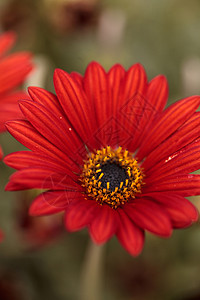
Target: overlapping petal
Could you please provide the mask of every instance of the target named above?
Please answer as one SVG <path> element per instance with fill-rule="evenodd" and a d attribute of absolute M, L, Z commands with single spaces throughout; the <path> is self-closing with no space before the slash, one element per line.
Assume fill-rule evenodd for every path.
<path fill-rule="evenodd" d="M 0 89 L 0 93 L 1 95 L 6 92 L 7 92 L 16 87 L 23 82 L 25 77 L 32 69 L 31 57 L 30 53 L 24 52 L 19 52 L 21 53 L 13 54 L 3 59 L 0 63 L 0 84 L 1 82 Z"/>
<path fill-rule="evenodd" d="M 49 191 L 43 193 L 36 197 L 34 201 L 32 203 L 29 209 L 29 214 L 32 216 L 37 216 L 48 215 L 60 212 L 64 210 L 68 207 L 71 200 L 71 199 L 75 200 L 74 199 L 77 194 L 77 193 L 73 192 L 53 191 Z"/>
<path fill-rule="evenodd" d="M 149 199 L 136 199 L 133 204 L 125 205 L 124 206 L 124 210 L 131 220 L 135 223 L 141 228 L 149 231 L 157 235 L 164 237 L 168 237 L 170 236 L 172 232 L 172 228 L 169 216 L 168 215 L 163 208 Z"/>
<path fill-rule="evenodd" d="M 0 132 L 6 131 L 5 124 L 8 120 L 17 119 L 22 119 L 23 117 L 23 115 L 20 109 L 19 108 L 18 101 L 22 99 L 26 99 L 29 97 L 28 96 L 25 92 L 21 91 L 19 91 L 15 92 L 9 93 L 3 96 L 0 100 L 0 108 L 1 106 L 0 113 Z"/>
<path fill-rule="evenodd" d="M 67 230 L 70 231 L 76 231 L 81 229 L 89 225 L 94 218 L 95 216 L 95 210 L 98 204 L 91 200 L 85 200 L 83 194 L 78 197 L 72 202 L 71 202 L 66 211 L 65 218 L 65 225 Z"/>
<path fill-rule="evenodd" d="M 115 210 L 114 210 L 110 207 L 105 205 L 101 207 L 98 205 L 95 210 L 94 213 L 94 217 L 89 226 L 89 230 L 91 237 L 97 244 L 101 244 L 109 240 L 114 234 L 115 233 L 118 226 L 118 216 Z"/>
<path fill-rule="evenodd" d="M 142 166 L 146 171 L 154 166 L 162 159 L 168 160 L 169 159 L 178 151 L 180 150 L 180 153 L 184 147 L 193 142 L 197 142 L 197 141 L 200 136 L 200 113 L 196 111 L 193 115 L 193 116 L 171 135 L 148 155 L 142 164 Z"/>
<path fill-rule="evenodd" d="M 117 231 L 116 235 L 118 239 L 121 244 L 130 254 L 135 256 L 139 254 L 142 250 L 144 242 L 144 234 L 143 230 L 142 230 L 132 222 L 130 218 L 126 215 L 123 209 L 118 209 L 117 212 L 119 215 L 119 222 Z"/>
<path fill-rule="evenodd" d="M 174 228 L 182 228 L 187 227 L 193 223 L 191 222 L 194 222 L 198 220 L 198 211 L 195 207 L 190 201 L 183 197 L 183 196 L 170 193 L 152 193 L 148 195 L 152 200 L 157 201 L 167 212 L 170 217 L 173 227 Z"/>
<path fill-rule="evenodd" d="M 145 156 L 153 150 L 159 145 L 189 119 L 196 111 L 200 104 L 200 96 L 192 96 L 194 97 L 189 97 L 179 101 L 175 103 L 165 110 L 160 118 L 156 121 L 154 125 L 144 140 L 143 143 L 138 151 L 137 156 L 139 160 L 143 159 Z"/>
<path fill-rule="evenodd" d="M 69 164 L 67 165 L 71 167 L 71 169 L 75 171 L 79 171 L 79 169 L 75 161 L 73 162 L 67 155 L 67 154 L 60 150 L 49 141 L 46 139 L 36 130 L 34 128 L 28 121 L 23 120 L 19 120 L 17 121 L 7 122 L 6 125 L 8 131 L 20 142 L 25 146 L 31 150 L 37 153 L 41 154 L 45 156 L 49 156 L 64 163 Z"/>
<path fill-rule="evenodd" d="M 138 129 L 134 132 L 133 137 L 134 137 L 128 146 L 129 150 L 133 152 L 140 146 L 146 136 L 153 125 L 154 118 L 160 117 L 159 116 L 165 107 L 168 97 L 168 85 L 165 77 L 161 75 L 156 77 L 150 81 L 147 87 L 146 93 L 142 94 L 142 99 L 135 104 L 139 106 L 137 109 L 137 117 L 135 121 L 135 127 Z"/>
<path fill-rule="evenodd" d="M 190 173 L 200 169 L 200 151 L 199 153 L 200 145 L 200 140 L 196 140 L 196 141 L 190 144 L 186 147 L 174 153 L 173 155 L 166 159 L 161 161 L 150 169 L 151 170 L 146 171 L 148 178 L 146 179 L 146 183 L 151 184 L 151 182 L 155 182 L 163 180 L 168 177 L 173 176 L 176 174 L 181 174 L 181 175 Z"/>
<path fill-rule="evenodd" d="M 72 128 L 84 143 L 91 147 L 91 146 L 95 147 L 96 145 L 93 139 L 90 142 L 90 138 L 92 133 L 93 122 L 94 117 L 92 113 L 91 107 L 86 100 L 85 94 L 78 83 L 67 73 L 57 68 L 54 75 L 54 83 L 56 92 L 62 107 L 69 121 Z"/>
<path fill-rule="evenodd" d="M 20 107 L 24 115 L 35 128 L 39 132 L 49 141 L 63 152 L 65 152 L 69 157 L 73 157 L 76 150 L 80 144 L 80 140 L 78 140 L 77 136 L 68 124 L 63 124 L 62 119 L 47 109 L 43 106 L 32 101 L 20 101 Z M 81 163 L 80 159 L 77 154 L 77 161 L 79 159 L 77 162 Z M 63 140 L 63 136 L 65 136 L 65 140 Z"/>
<path fill-rule="evenodd" d="M 62 190 L 68 190 L 81 191 L 82 187 L 76 182 L 77 178 L 73 178 L 73 174 L 69 173 L 68 171 L 60 173 L 56 170 L 52 170 L 50 167 L 46 166 L 45 168 L 39 167 L 31 167 L 26 169 L 20 170 L 11 175 L 10 180 L 6 187 L 7 190 L 13 190 L 28 189 L 35 188 L 39 189 Z"/>
<path fill-rule="evenodd" d="M 168 192 L 172 191 L 176 194 L 181 195 L 186 197 L 198 195 L 200 194 L 200 175 L 189 174 L 187 175 L 179 175 L 171 177 L 155 182 L 150 185 L 146 185 L 143 190 L 143 193 L 156 192 Z"/>

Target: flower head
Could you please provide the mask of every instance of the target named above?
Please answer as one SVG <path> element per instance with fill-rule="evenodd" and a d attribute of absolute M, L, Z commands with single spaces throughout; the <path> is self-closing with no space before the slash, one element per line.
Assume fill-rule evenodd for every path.
<path fill-rule="evenodd" d="M 94 242 L 100 244 L 105 242 L 115 235 L 126 250 L 133 255 L 139 254 L 143 248 L 145 230 L 160 236 L 169 238 L 173 228 L 187 227 L 198 218 L 197 210 L 185 197 L 200 194 L 200 177 L 191 173 L 200 167 L 200 141 L 199 137 L 200 113 L 196 111 L 200 103 L 200 96 L 187 97 L 165 109 L 168 95 L 168 86 L 164 76 L 158 76 L 148 83 L 145 71 L 140 64 L 133 65 L 127 72 L 121 65 L 115 65 L 107 72 L 96 62 L 89 64 L 84 76 L 74 72 L 70 74 L 58 69 L 55 71 L 54 82 L 56 95 L 39 88 L 29 88 L 30 100 L 20 101 L 20 107 L 26 119 L 8 122 L 7 129 L 19 141 L 31 150 L 12 153 L 5 158 L 5 163 L 19 171 L 12 175 L 6 189 L 10 191 L 37 188 L 46 190 L 35 199 L 30 208 L 30 215 L 48 215 L 65 210 L 65 224 L 68 231 L 75 231 L 87 227 Z"/>
<path fill-rule="evenodd" d="M 15 89 L 21 85 L 21 84 L 25 79 L 27 75 L 32 69 L 31 57 L 30 53 L 26 52 L 19 52 L 8 55 L 4 55 L 11 47 L 15 41 L 15 34 L 12 32 L 8 32 L 0 35 L 0 133 L 6 130 L 4 123 L 9 120 L 17 118 L 22 118 L 22 114 L 19 108 L 18 104 L 18 100 L 23 98 L 27 98 L 26 92 L 21 91 Z"/>

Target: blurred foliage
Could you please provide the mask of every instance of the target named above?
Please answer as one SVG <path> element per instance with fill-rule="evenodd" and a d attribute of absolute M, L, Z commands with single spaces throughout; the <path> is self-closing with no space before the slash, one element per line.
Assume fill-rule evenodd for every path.
<path fill-rule="evenodd" d="M 200 93 L 200 41 L 199 37 L 200 27 L 199 13 L 200 9 L 200 2 L 196 0 L 165 0 L 161 1 L 155 0 L 148 1 L 142 0 L 112 0 L 106 1 L 90 0 L 0 0 L 0 27 L 2 31 L 13 30 L 18 33 L 18 42 L 14 50 L 29 50 L 33 52 L 36 58 L 41 57 L 46 59 L 45 66 L 47 70 L 44 81 L 41 86 L 53 91 L 53 71 L 55 67 L 70 71 L 74 70 L 83 73 L 88 63 L 93 60 L 98 61 L 107 69 L 117 61 L 127 68 L 136 62 L 142 63 L 147 71 L 149 79 L 161 73 L 168 78 L 170 90 L 169 102 L 194 94 Z M 4 187 L 12 170 L 1 163 L 1 178 L 0 227 L 5 231 L 5 240 L 0 246 L 1 263 L 0 268 L 0 299 L 40 300 L 47 299 L 52 300 L 77 299 L 79 288 L 79 282 L 80 272 L 88 241 L 88 235 L 86 230 L 72 234 L 62 233 L 56 240 L 31 250 L 29 243 L 19 229 L 19 217 L 16 209 L 19 204 L 19 198 L 24 196 L 22 192 L 14 193 L 3 192 Z M 170 300 L 185 300 L 200 299 L 200 227 L 197 223 L 192 228 L 174 232 L 172 238 L 165 240 L 147 234 L 145 248 L 141 255 L 137 258 L 132 257 L 122 249 L 116 239 L 112 239 L 106 246 L 104 283 L 105 287 L 103 299 L 144 300 Z M 0 138 L 5 154 L 24 148 L 10 136 L 5 133 Z M 200 207 L 198 197 L 193 201 Z M 190 73 L 185 74 L 189 68 Z M 197 75 L 193 78 L 190 74 Z"/>

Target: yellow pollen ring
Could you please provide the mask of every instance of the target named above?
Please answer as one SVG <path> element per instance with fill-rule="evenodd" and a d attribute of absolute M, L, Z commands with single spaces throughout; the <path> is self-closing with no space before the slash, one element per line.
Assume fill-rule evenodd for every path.
<path fill-rule="evenodd" d="M 110 206 L 115 209 L 129 201 L 130 198 L 135 198 L 135 195 L 141 193 L 141 189 L 143 184 L 144 184 L 143 179 L 144 176 L 136 160 L 131 153 L 126 150 L 124 150 L 120 147 L 113 149 L 109 146 L 88 155 L 88 160 L 85 161 L 80 178 L 81 184 L 85 189 L 85 192 L 88 197 L 94 199 L 100 204 L 106 204 Z M 124 170 L 128 177 L 119 183 L 119 186 L 116 186 L 113 188 L 112 182 L 108 181 L 107 182 L 103 181 L 103 186 L 101 179 L 103 180 L 104 173 L 102 171 L 102 167 L 107 164 L 111 165 L 113 164 L 117 165 Z"/>

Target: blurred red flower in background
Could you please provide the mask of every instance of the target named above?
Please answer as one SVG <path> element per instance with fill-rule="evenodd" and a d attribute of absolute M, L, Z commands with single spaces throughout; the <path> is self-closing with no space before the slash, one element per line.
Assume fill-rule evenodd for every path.
<path fill-rule="evenodd" d="M 83 76 L 74 72 L 69 74 L 59 69 L 55 70 L 54 83 L 57 96 L 40 88 L 30 88 L 29 93 L 32 99 L 20 101 L 20 107 L 26 119 L 8 122 L 7 129 L 19 141 L 31 150 L 12 153 L 5 158 L 5 163 L 19 171 L 12 175 L 6 189 L 11 191 L 36 188 L 47 190 L 35 199 L 30 208 L 30 215 L 47 215 L 65 211 L 65 224 L 68 231 L 75 231 L 87 227 L 94 242 L 101 245 L 115 235 L 126 250 L 133 255 L 137 255 L 141 252 L 144 242 L 144 231 L 148 231 L 162 237 L 170 237 L 173 228 L 185 228 L 198 218 L 197 209 L 184 197 L 200 195 L 200 175 L 189 174 L 200 168 L 200 112 L 196 112 L 200 102 L 200 96 L 194 96 L 183 99 L 165 109 L 168 96 L 168 85 L 164 76 L 158 76 L 149 82 L 143 67 L 139 64 L 134 65 L 127 71 L 120 65 L 115 65 L 107 72 L 97 63 L 91 63 Z"/>
<path fill-rule="evenodd" d="M 12 47 L 14 43 L 16 38 L 14 32 L 8 32 L 0 35 L 0 133 L 6 130 L 4 123 L 9 120 L 18 118 L 22 118 L 22 115 L 18 105 L 18 100 L 20 99 L 27 98 L 27 94 L 21 90 L 16 90 L 23 82 L 31 70 L 33 66 L 31 62 L 31 54 L 28 52 L 17 52 L 12 54 L 6 55 L 6 52 Z M 1 158 L 2 156 L 2 150 L 1 152 Z"/>
<path fill-rule="evenodd" d="M 14 227 L 18 229 L 18 232 L 22 240 L 24 241 L 25 247 L 28 250 L 36 250 L 49 244 L 53 242 L 60 237 L 63 232 L 62 219 L 62 215 L 60 214 L 53 215 L 44 217 L 32 218 L 28 213 L 29 209 L 29 205 L 33 195 L 33 193 L 27 192 L 19 197 L 19 205 L 17 205 L 15 213 L 16 226 Z"/>

